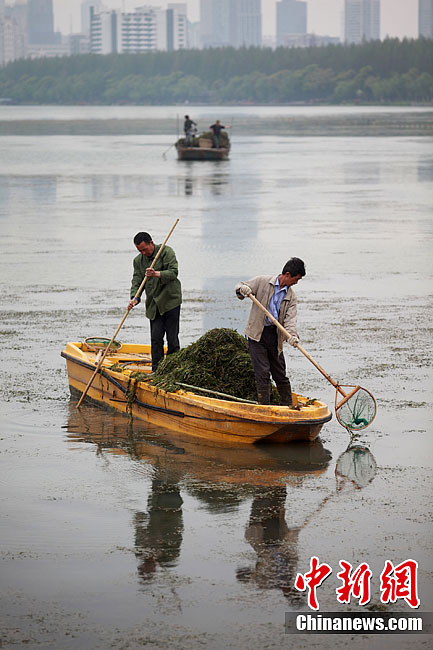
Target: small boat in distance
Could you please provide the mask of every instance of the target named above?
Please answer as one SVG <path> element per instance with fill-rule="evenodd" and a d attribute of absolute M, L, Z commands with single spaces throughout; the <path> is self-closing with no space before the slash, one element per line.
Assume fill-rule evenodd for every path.
<path fill-rule="evenodd" d="M 318 437 L 323 425 L 331 419 L 331 414 L 326 404 L 317 400 L 293 394 L 295 408 L 272 405 L 261 405 L 241 400 L 235 401 L 202 395 L 183 389 L 171 393 L 151 384 L 150 345 L 128 344 L 118 344 L 118 348 L 107 354 L 100 370 L 86 394 L 90 399 L 152 424 L 208 441 L 245 443 L 250 444 L 261 441 L 286 444 L 298 440 L 313 441 Z M 61 354 L 66 361 L 70 391 L 80 394 L 84 391 L 98 363 L 98 351 L 86 342 L 68 342 Z M 138 371 L 139 377 L 133 378 Z"/>
<path fill-rule="evenodd" d="M 230 150 L 230 141 L 227 133 L 222 132 L 220 137 L 221 143 L 220 148 L 214 148 L 213 143 L 212 135 L 210 131 L 194 137 L 192 145 L 187 145 L 184 137 L 180 138 L 175 144 L 177 151 L 179 160 L 224 160 L 228 159 Z"/>

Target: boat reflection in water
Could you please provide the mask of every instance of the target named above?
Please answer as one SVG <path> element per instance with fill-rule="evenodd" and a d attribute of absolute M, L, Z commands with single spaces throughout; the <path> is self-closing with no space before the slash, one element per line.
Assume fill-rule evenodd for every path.
<path fill-rule="evenodd" d="M 91 406 L 78 410 L 72 401 L 67 429 L 70 440 L 95 444 L 97 453 L 126 455 L 146 466 L 151 486 L 146 511 L 134 513 L 135 547 L 140 581 L 147 582 L 160 567 L 175 567 L 179 558 L 184 530 L 182 493 L 195 497 L 210 513 L 233 512 L 245 501 L 251 501 L 251 510 L 244 537 L 254 550 L 257 556 L 255 566 L 238 568 L 236 577 L 240 582 L 252 582 L 259 588 L 279 588 L 294 604 L 299 602 L 299 594 L 293 586 L 296 573 L 298 537 L 301 530 L 335 493 L 328 495 L 314 512 L 310 514 L 300 526 L 288 526 L 286 508 L 287 486 L 293 485 L 300 486 L 305 478 L 325 472 L 331 459 L 331 454 L 318 439 L 312 443 L 301 442 L 286 446 L 234 446 L 211 444 L 188 440 L 170 431 L 149 426 L 136 420 L 129 424 L 122 414 Z M 343 476 L 342 472 L 351 477 L 350 450 L 346 450 L 339 472 L 339 481 Z"/>

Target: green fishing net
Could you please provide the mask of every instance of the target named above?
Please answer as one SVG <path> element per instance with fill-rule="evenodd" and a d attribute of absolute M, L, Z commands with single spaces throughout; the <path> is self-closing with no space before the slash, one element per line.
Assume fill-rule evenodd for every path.
<path fill-rule="evenodd" d="M 376 414 L 377 406 L 374 398 L 369 391 L 360 387 L 345 403 L 340 406 L 336 403 L 336 415 L 339 422 L 346 428 L 355 431 L 366 428 L 373 420 Z M 342 397 L 337 393 L 336 401 Z"/>
<path fill-rule="evenodd" d="M 97 350 L 108 348 L 107 347 L 110 342 L 110 339 L 103 337 L 89 337 L 85 339 L 85 343 L 90 349 Z M 121 349 L 122 345 L 119 341 L 113 341 L 110 346 L 110 351 L 117 351 Z"/>

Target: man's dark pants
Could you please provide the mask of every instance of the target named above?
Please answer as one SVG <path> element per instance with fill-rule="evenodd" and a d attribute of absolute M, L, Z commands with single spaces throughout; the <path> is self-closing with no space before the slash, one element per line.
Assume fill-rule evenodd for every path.
<path fill-rule="evenodd" d="M 166 354 L 171 354 L 180 350 L 179 337 L 180 305 L 162 315 L 157 311 L 156 319 L 150 320 L 151 340 L 152 372 L 155 371 L 160 361 L 164 356 L 164 335 L 166 336 L 168 349 Z"/>
<path fill-rule="evenodd" d="M 286 374 L 286 367 L 283 353 L 278 354 L 278 335 L 276 325 L 270 325 L 264 327 L 260 342 L 248 339 L 249 350 L 254 371 L 258 392 L 259 394 L 264 391 L 269 392 L 270 388 L 270 375 L 274 380 L 280 393 L 291 391 L 290 382 Z"/>

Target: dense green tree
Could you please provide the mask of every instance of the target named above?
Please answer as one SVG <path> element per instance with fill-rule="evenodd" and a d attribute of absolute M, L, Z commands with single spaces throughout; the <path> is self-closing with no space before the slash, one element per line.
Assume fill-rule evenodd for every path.
<path fill-rule="evenodd" d="M 433 97 L 433 41 L 426 39 L 411 40 L 388 39 L 356 45 L 331 45 L 324 47 L 296 48 L 229 48 L 136 54 L 88 55 L 15 61 L 0 69 L 0 97 L 8 97 L 17 103 L 133 103 L 152 104 L 194 102 L 243 102 L 276 103 L 307 101 L 320 102 L 431 102 Z"/>

